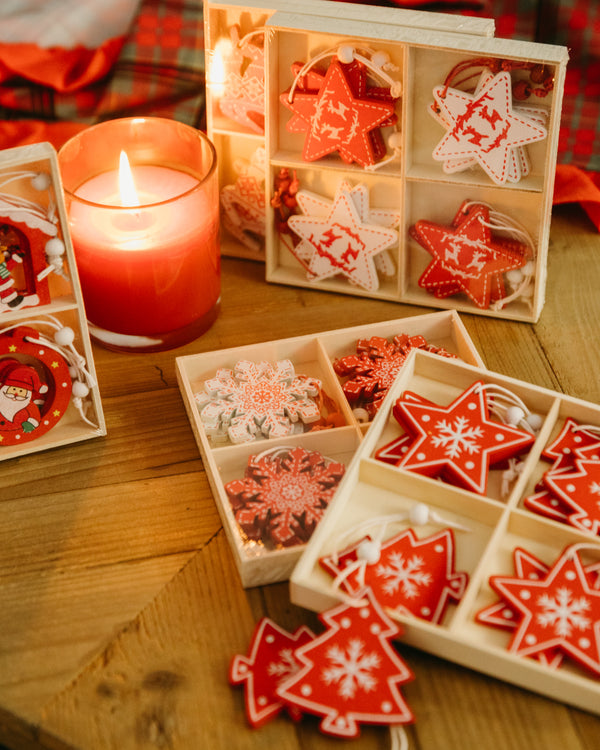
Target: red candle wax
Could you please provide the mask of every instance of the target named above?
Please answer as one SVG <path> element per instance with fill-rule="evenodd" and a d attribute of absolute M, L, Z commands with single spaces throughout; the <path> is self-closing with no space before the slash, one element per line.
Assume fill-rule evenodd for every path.
<path fill-rule="evenodd" d="M 110 332 L 138 336 L 155 336 L 188 326 L 210 312 L 218 302 L 220 291 L 220 258 L 218 240 L 218 200 L 211 195 L 209 186 L 203 186 L 191 175 L 167 167 L 144 165 L 131 168 L 138 193 L 140 207 L 122 207 L 119 194 L 117 169 L 95 176 L 78 188 L 70 207 L 70 229 L 88 319 L 92 325 Z"/>

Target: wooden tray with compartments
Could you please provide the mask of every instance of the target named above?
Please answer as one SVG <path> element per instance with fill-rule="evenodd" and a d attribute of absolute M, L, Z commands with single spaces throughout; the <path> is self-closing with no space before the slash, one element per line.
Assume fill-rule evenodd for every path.
<path fill-rule="evenodd" d="M 333 367 L 334 360 L 355 353 L 358 340 L 377 336 L 391 340 L 395 335 L 422 336 L 430 346 L 439 347 L 469 363 L 481 365 L 481 360 L 456 311 L 445 311 L 435 313 L 241 347 L 201 354 L 178 357 L 176 361 L 178 381 L 185 406 L 243 586 L 250 587 L 287 579 L 299 557 L 304 543 L 288 546 L 251 539 L 240 527 L 225 487 L 229 483 L 243 477 L 250 457 L 292 446 L 318 452 L 329 460 L 348 465 L 363 437 L 369 423 L 351 407 L 342 390 L 345 377 L 337 375 Z M 233 370 L 239 361 L 274 364 L 290 359 L 296 374 L 317 378 L 328 398 L 328 413 L 336 412 L 336 421 L 326 429 L 307 429 L 284 437 L 265 438 L 260 434 L 254 439 L 234 443 L 219 436 L 217 440 L 209 435 L 197 406 L 196 394 L 203 392 L 205 383 L 215 377 L 216 372 L 222 368 Z"/>
<path fill-rule="evenodd" d="M 209 127 L 221 157 L 223 225 L 251 242 L 255 254 L 264 251 L 267 281 L 529 321 L 537 320 L 544 303 L 551 203 L 567 52 L 566 48 L 491 38 L 483 31 L 470 33 L 454 28 L 424 28 L 401 23 L 343 9 L 329 15 L 279 9 L 273 14 L 209 4 L 207 13 Z M 339 91 L 328 95 L 324 82 L 332 68 L 347 54 L 363 63 L 367 89 L 394 100 L 389 121 L 362 134 L 372 140 L 366 147 L 347 122 L 364 109 L 355 82 L 342 111 L 337 104 Z M 233 58 L 222 52 L 228 29 L 237 24 L 244 29 L 263 22 L 264 81 L 248 61 L 237 63 L 236 97 L 227 92 L 222 71 Z M 227 128 L 227 119 L 217 114 L 229 98 L 230 111 L 240 106 L 241 65 L 247 65 L 243 74 L 264 90 L 264 134 L 243 135 L 244 125 Z M 483 211 L 477 238 L 459 221 L 465 204 Z M 425 223 L 438 230 L 432 239 L 415 230 Z M 315 114 L 331 104 L 336 111 L 317 123 Z M 295 102 L 295 97 L 306 97 L 294 110 L 281 101 Z M 386 221 L 388 232 L 372 230 Z M 252 48 L 252 30 L 243 37 Z M 373 148 L 370 162 L 362 148 Z M 340 214 L 340 204 L 355 203 Z"/>
<path fill-rule="evenodd" d="M 67 444 L 106 434 L 106 430 L 85 314 L 68 226 L 55 150 L 49 143 L 40 143 L 3 151 L 0 155 L 0 337 L 0 460 Z"/>
<path fill-rule="evenodd" d="M 548 599 L 547 640 L 539 641 L 540 653 L 535 653 L 536 641 L 523 625 L 533 612 L 515 620 L 515 606 L 505 601 L 496 619 L 512 617 L 512 626 L 491 627 L 476 620 L 476 614 L 498 604 L 501 598 L 489 584 L 490 576 L 516 576 L 515 549 L 524 550 L 540 563 L 532 579 L 544 580 L 568 548 L 578 549 L 589 578 L 586 585 L 596 599 L 600 594 L 600 538 L 577 527 L 530 511 L 524 504 L 550 465 L 541 451 L 563 434 L 568 418 L 600 434 L 600 407 L 454 360 L 439 360 L 424 352 L 412 352 L 356 453 L 325 516 L 304 551 L 290 579 L 292 602 L 315 611 L 323 611 L 340 602 L 342 595 L 321 561 L 355 545 L 367 535 L 374 537 L 381 526 L 377 519 L 388 518 L 382 544 L 410 527 L 420 542 L 455 523 L 455 570 L 465 572 L 469 578 L 461 597 L 448 605 L 441 619 L 434 621 L 396 611 L 388 613 L 403 625 L 402 641 L 455 662 L 594 713 L 600 712 L 600 663 L 595 671 L 583 668 L 566 648 L 553 651 L 553 628 L 562 617 L 562 625 L 577 633 L 577 616 L 592 612 L 572 590 L 563 602 Z M 529 410 L 542 418 L 534 444 L 522 457 L 523 464 L 507 487 L 502 480 L 504 467 L 490 470 L 486 494 L 465 490 L 453 484 L 382 462 L 380 450 L 401 431 L 392 411 L 397 399 L 408 391 L 445 408 L 477 381 L 497 390 L 506 389 L 520 398 Z M 428 507 L 423 525 L 410 523 L 409 511 L 420 503 Z M 521 581 L 533 574 L 524 564 L 518 575 Z M 509 645 L 519 627 L 520 648 Z M 518 652 L 530 643 L 534 644 L 529 657 Z M 564 657 L 558 666 L 549 664 L 558 652 Z M 525 601 L 532 591 L 518 594 Z M 599 621 L 593 620 L 597 639 Z"/>

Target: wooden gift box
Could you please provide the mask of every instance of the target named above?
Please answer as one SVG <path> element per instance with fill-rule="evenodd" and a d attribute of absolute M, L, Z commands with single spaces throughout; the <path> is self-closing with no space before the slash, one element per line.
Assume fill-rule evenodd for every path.
<path fill-rule="evenodd" d="M 89 389 L 88 395 L 82 398 L 85 422 L 71 397 L 62 417 L 47 431 L 23 443 L 6 443 L 0 447 L 0 460 L 59 446 L 104 435 L 106 430 L 81 292 L 69 231 L 56 152 L 50 143 L 39 143 L 5 150 L 0 153 L 0 178 L 3 194 L 0 224 L 20 239 L 23 261 L 11 270 L 15 289 L 26 301 L 13 309 L 4 304 L 0 311 L 0 333 L 8 334 L 17 326 L 33 328 L 48 341 L 52 350 L 56 327 L 69 327 L 74 333 L 73 346 L 80 358 L 77 368 Z M 3 339 L 1 360 L 15 356 L 23 364 L 42 369 L 47 366 L 34 361 L 36 355 L 28 352 L 13 355 L 14 342 Z M 46 243 L 54 238 L 62 244 L 60 272 L 52 272 Z M 31 175 L 37 174 L 47 180 L 47 185 L 35 187 Z M 48 368 L 57 367 L 55 360 Z M 71 364 L 65 356 L 65 363 Z"/>
<path fill-rule="evenodd" d="M 529 495 L 550 464 L 539 457 L 544 446 L 558 435 L 568 416 L 585 425 L 600 425 L 600 407 L 454 360 L 438 361 L 429 354 L 417 351 L 410 355 L 354 457 L 327 512 L 308 544 L 290 579 L 291 598 L 294 603 L 319 612 L 339 603 L 341 597 L 332 586 L 333 579 L 319 565 L 320 557 L 341 551 L 335 541 L 342 538 L 345 549 L 366 535 L 357 526 L 374 517 L 406 514 L 415 503 L 424 503 L 445 521 L 412 527 L 420 540 L 444 528 L 444 522 L 457 522 L 469 531 L 455 530 L 456 570 L 468 572 L 469 582 L 459 603 L 449 605 L 440 624 L 392 613 L 405 629 L 401 641 L 439 656 L 594 713 L 600 713 L 600 680 L 566 660 L 555 670 L 536 660 L 507 652 L 512 632 L 476 623 L 475 614 L 499 599 L 487 582 L 490 575 L 514 576 L 512 555 L 515 548 L 522 547 L 544 563 L 551 566 L 566 546 L 583 542 L 591 564 L 600 562 L 600 538 L 564 524 L 541 517 L 523 507 L 523 498 Z M 391 412 L 394 402 L 406 389 L 442 405 L 448 404 L 477 380 L 506 388 L 521 398 L 531 411 L 543 417 L 543 424 L 519 474 L 506 495 L 502 493 L 501 470 L 491 470 L 486 497 L 467 491 L 447 483 L 404 470 L 374 458 L 375 452 L 401 431 Z M 410 520 L 389 525 L 385 539 L 411 526 Z"/>
<path fill-rule="evenodd" d="M 331 459 L 348 465 L 368 427 L 368 423 L 358 421 L 345 397 L 338 377 L 332 366 L 334 359 L 354 353 L 357 339 L 379 336 L 389 338 L 401 333 L 424 336 L 428 343 L 443 348 L 469 363 L 482 365 L 481 360 L 457 313 L 446 311 L 373 324 L 181 357 L 176 358 L 177 376 L 184 403 L 243 586 L 250 587 L 287 579 L 299 558 L 303 545 L 277 549 L 267 549 L 261 544 L 248 541 L 240 531 L 224 487 L 226 483 L 242 477 L 249 457 L 274 446 L 300 445 L 307 450 L 316 450 Z M 255 362 L 291 359 L 296 372 L 321 379 L 326 394 L 339 406 L 345 422 L 344 426 L 293 435 L 287 438 L 263 439 L 239 444 L 211 442 L 206 433 L 193 395 L 201 389 L 204 381 L 213 377 L 218 368 L 233 368 L 237 362 L 244 359 Z"/>

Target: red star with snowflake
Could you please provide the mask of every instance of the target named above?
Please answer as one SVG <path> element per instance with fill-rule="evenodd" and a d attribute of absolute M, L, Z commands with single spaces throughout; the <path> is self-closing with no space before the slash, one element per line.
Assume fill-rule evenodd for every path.
<path fill-rule="evenodd" d="M 402 615 L 409 614 L 434 623 L 441 623 L 448 604 L 461 598 L 468 582 L 468 574 L 455 571 L 454 558 L 455 542 L 452 530 L 446 529 L 420 540 L 412 529 L 408 529 L 381 544 L 379 558 L 374 564 L 361 558 L 360 550 L 363 539 L 338 555 L 328 555 L 320 560 L 321 566 L 335 577 L 341 574 L 341 585 L 349 594 L 356 595 L 364 586 L 368 586 L 379 603 L 388 610 Z"/>
<path fill-rule="evenodd" d="M 434 88 L 434 97 L 440 112 L 442 122 L 447 124 L 447 133 L 434 149 L 432 156 L 437 161 L 450 161 L 474 158 L 496 184 L 505 184 L 511 172 L 512 157 L 514 149 L 545 139 L 548 131 L 537 120 L 516 112 L 512 107 L 511 78 L 509 72 L 503 71 L 490 78 L 474 94 L 442 86 Z"/>
<path fill-rule="evenodd" d="M 370 135 L 377 128 L 390 123 L 394 115 L 394 100 L 387 101 L 379 96 L 365 96 L 355 93 L 356 73 L 353 68 L 349 71 L 335 58 L 330 64 L 321 86 L 317 91 L 301 90 L 295 91 L 290 102 L 289 92 L 284 93 L 281 100 L 299 119 L 294 118 L 293 128 L 297 130 L 299 121 L 306 121 L 308 125 L 302 156 L 305 161 L 314 161 L 336 151 L 347 164 L 355 162 L 364 167 L 375 164 L 378 156 L 377 150 Z"/>
<path fill-rule="evenodd" d="M 458 226 L 446 226 L 419 219 L 411 229 L 411 236 L 435 258 L 419 279 L 418 284 L 429 292 L 442 297 L 463 292 L 481 309 L 487 309 L 496 298 L 505 296 L 502 278 L 502 273 L 522 267 L 526 263 L 529 251 L 526 245 L 512 241 L 494 239 L 489 224 L 489 207 L 480 204 L 476 210 L 472 210 Z"/>
<path fill-rule="evenodd" d="M 328 630 L 295 651 L 295 656 L 301 664 L 300 670 L 278 687 L 277 694 L 285 703 L 289 703 L 299 710 L 323 717 L 319 728 L 326 734 L 342 738 L 353 738 L 359 736 L 361 723 L 390 725 L 408 723 L 414 720 L 413 714 L 400 693 L 398 685 L 413 679 L 412 672 L 390 644 L 390 640 L 400 633 L 400 628 L 393 623 L 367 588 L 360 602 L 341 605 L 318 616 Z"/>
<path fill-rule="evenodd" d="M 229 672 L 229 680 L 232 685 L 245 685 L 245 702 L 247 719 L 253 728 L 261 726 L 284 709 L 284 704 L 276 695 L 277 686 L 297 671 L 300 665 L 294 655 L 295 649 L 309 642 L 314 638 L 314 634 L 305 626 L 300 627 L 293 633 L 289 633 L 268 618 L 262 618 L 256 626 L 247 656 L 237 654 L 232 660 Z M 290 706 L 291 718 L 299 719 L 299 712 Z"/>
<path fill-rule="evenodd" d="M 489 585 L 515 609 L 520 618 L 508 648 L 510 652 L 523 656 L 535 656 L 540 653 L 558 650 L 595 674 L 600 674 L 600 589 L 591 586 L 588 573 L 574 547 L 567 547 L 550 568 L 547 576 L 534 581 L 516 577 L 491 576 Z"/>
<path fill-rule="evenodd" d="M 486 493 L 489 466 L 526 451 L 533 443 L 535 439 L 531 433 L 490 419 L 484 383 L 477 380 L 448 406 L 437 406 L 411 394 L 400 396 L 393 408 L 394 417 L 416 438 L 398 463 L 399 467 L 430 476 L 438 476 L 481 495 Z"/>
<path fill-rule="evenodd" d="M 308 541 L 334 494 L 345 470 L 343 464 L 331 461 L 317 451 L 310 451 L 299 446 L 292 448 L 277 448 L 249 459 L 244 478 L 228 482 L 224 488 L 233 507 L 236 520 L 248 538 L 277 546 L 290 546 Z"/>

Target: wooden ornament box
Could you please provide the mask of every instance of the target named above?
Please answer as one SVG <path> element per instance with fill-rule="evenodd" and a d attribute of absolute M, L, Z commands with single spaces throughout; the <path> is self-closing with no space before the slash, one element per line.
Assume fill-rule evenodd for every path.
<path fill-rule="evenodd" d="M 600 680 L 567 659 L 555 670 L 534 659 L 507 652 L 511 632 L 476 623 L 475 613 L 499 600 L 487 582 L 490 575 L 513 576 L 513 550 L 522 547 L 544 563 L 551 566 L 566 546 L 584 543 L 586 563 L 600 563 L 600 538 L 567 525 L 541 517 L 523 507 L 523 498 L 530 494 L 549 464 L 539 458 L 543 447 L 557 436 L 568 416 L 585 425 L 600 425 L 600 407 L 448 358 L 441 361 L 424 352 L 412 352 L 354 457 L 325 516 L 306 547 L 291 577 L 291 599 L 295 603 L 319 613 L 339 603 L 342 597 L 332 586 L 333 579 L 319 566 L 320 557 L 341 551 L 336 541 L 343 538 L 345 548 L 364 536 L 358 525 L 378 516 L 406 514 L 415 503 L 424 503 L 447 522 L 457 522 L 469 531 L 455 530 L 456 571 L 467 571 L 470 580 L 459 603 L 449 606 L 440 625 L 413 617 L 391 614 L 405 627 L 401 641 L 468 667 L 594 713 L 600 713 Z M 374 458 L 374 453 L 400 431 L 391 413 L 394 402 L 406 389 L 445 406 L 477 380 L 506 388 L 521 398 L 531 411 L 543 417 L 543 424 L 519 474 L 506 495 L 501 492 L 501 472 L 493 469 L 485 497 L 446 483 L 395 467 Z M 413 527 L 418 538 L 424 538 L 444 528 L 444 521 Z M 387 538 L 411 526 L 410 520 L 388 526 Z"/>
<path fill-rule="evenodd" d="M 0 211 L 0 223 L 11 231 L 17 229 L 25 250 L 25 260 L 13 272 L 15 289 L 24 297 L 36 292 L 40 301 L 21 305 L 13 310 L 3 307 L 0 313 L 0 333 L 12 331 L 16 325 L 33 328 L 49 342 L 49 350 L 54 348 L 54 335 L 57 328 L 70 328 L 74 336 L 72 344 L 77 353 L 79 376 L 84 372 L 89 393 L 81 399 L 86 422 L 71 397 L 65 412 L 49 430 L 21 444 L 6 444 L 0 447 L 0 461 L 6 459 L 104 435 L 106 430 L 87 325 L 62 193 L 62 186 L 55 149 L 48 142 L 3 150 L 0 154 L 0 181 L 5 181 L 2 188 L 4 212 Z M 64 247 L 60 272 L 50 272 L 50 260 L 44 256 L 44 243 L 55 237 Z M 31 181 L 34 174 L 41 175 L 48 184 L 35 190 Z M 0 360 L 13 356 L 14 345 L 9 341 Z M 34 363 L 29 354 L 15 354 L 24 365 Z"/>
<path fill-rule="evenodd" d="M 240 531 L 224 487 L 226 483 L 242 477 L 249 457 L 274 446 L 300 445 L 307 450 L 316 450 L 331 459 L 348 465 L 368 429 L 368 423 L 358 421 L 343 393 L 341 380 L 333 369 L 332 363 L 337 358 L 354 353 L 358 339 L 380 336 L 389 339 L 398 334 L 421 335 L 431 344 L 440 347 L 472 364 L 483 364 L 457 313 L 450 310 L 379 323 L 200 354 L 178 357 L 176 363 L 178 381 L 184 403 L 243 586 L 251 587 L 288 579 L 305 545 L 269 550 L 259 543 L 248 541 Z M 260 439 L 240 444 L 212 442 L 207 436 L 193 395 L 202 389 L 204 381 L 213 377 L 218 368 L 232 368 L 242 359 L 258 362 L 291 359 L 296 372 L 320 379 L 324 390 L 340 408 L 345 425 L 276 439 Z"/>
<path fill-rule="evenodd" d="M 340 8 L 316 12 L 311 5 L 303 5 L 302 12 L 292 12 L 288 6 L 279 6 L 274 12 L 213 2 L 206 5 L 208 131 L 219 151 L 221 186 L 233 184 L 240 175 L 240 164 L 250 165 L 257 150 L 264 149 L 264 155 L 250 170 L 258 186 L 264 178 L 264 242 L 258 237 L 258 248 L 251 251 L 225 236 L 223 253 L 265 259 L 267 281 L 475 313 L 530 322 L 537 321 L 544 303 L 551 206 L 567 52 L 563 47 L 490 38 L 490 27 L 470 25 L 465 19 L 457 23 L 446 16 L 446 27 L 435 22 L 427 29 L 421 12 L 419 21 L 396 17 L 392 10 L 333 3 Z M 334 154 L 309 163 L 302 159 L 303 133 L 289 133 L 285 127 L 292 114 L 280 103 L 280 95 L 293 85 L 292 65 L 345 45 L 386 52 L 399 71 L 394 75 L 403 89 L 396 107 L 401 141 L 399 158 L 374 169 L 347 164 Z M 547 114 L 547 138 L 527 147 L 531 171 L 516 182 L 495 183 L 479 166 L 461 172 L 445 173 L 442 163 L 432 159 L 432 152 L 444 134 L 444 128 L 428 113 L 434 87 L 442 85 L 456 64 L 484 59 L 507 62 L 515 68 L 511 75 L 513 82 L 524 78 L 521 64 L 543 64 L 553 72 L 553 88 L 542 100 L 532 96 L 518 105 L 544 107 Z M 341 180 L 367 186 L 371 210 L 399 211 L 398 241 L 388 250 L 395 268 L 389 277 L 381 274 L 377 290 L 364 289 L 340 275 L 312 281 L 290 247 L 290 237 L 277 232 L 271 200 L 280 170 L 287 169 L 299 179 L 300 188 L 332 201 Z M 439 299 L 417 284 L 432 258 L 409 234 L 409 229 L 420 219 L 449 227 L 463 200 L 488 204 L 528 234 L 534 256 L 532 281 L 526 294 L 499 307 L 480 307 L 463 293 Z M 220 94 L 214 53 L 234 23 L 239 25 L 242 33 L 265 24 L 265 72 L 264 85 L 266 112 L 264 137 L 250 133 L 217 114 Z"/>

